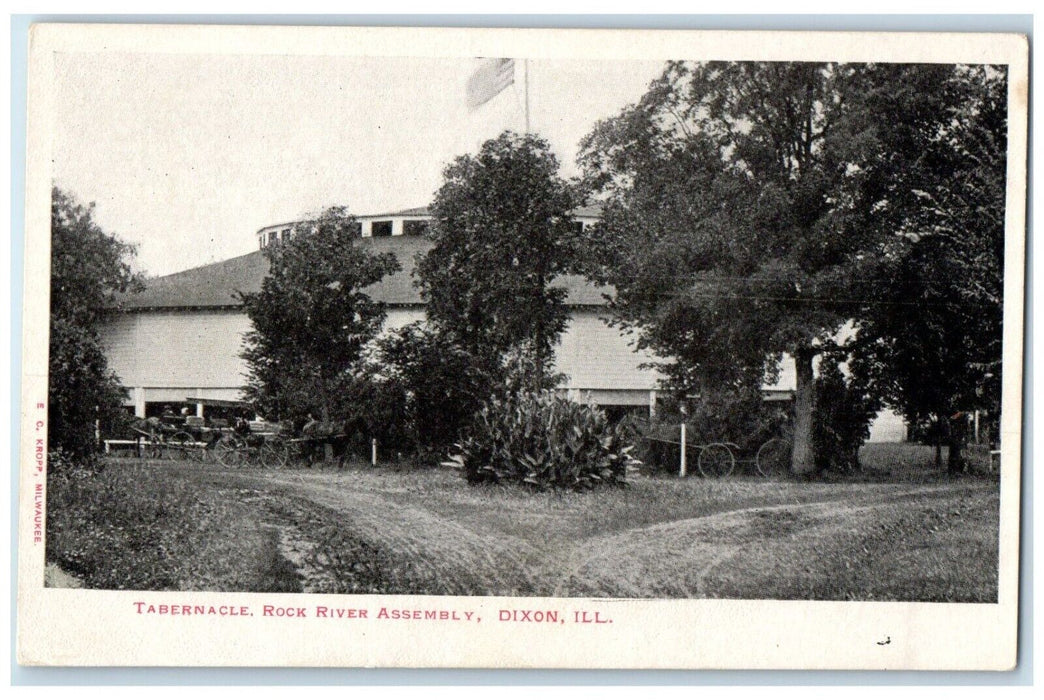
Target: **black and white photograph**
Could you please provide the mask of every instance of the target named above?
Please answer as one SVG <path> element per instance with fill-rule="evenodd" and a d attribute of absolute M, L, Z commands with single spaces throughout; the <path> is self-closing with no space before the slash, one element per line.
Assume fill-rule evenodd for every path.
<path fill-rule="evenodd" d="M 23 663 L 308 665 L 839 668 L 1004 668 L 1014 663 L 1021 452 L 1023 253 L 1025 242 L 1026 40 L 1012 35 L 833 36 L 738 33 L 36 25 L 31 33 L 19 593 L 22 620 L 63 618 L 66 631 L 88 626 L 60 611 L 73 606 L 96 618 L 80 639 L 29 631 L 19 640 Z M 977 625 L 987 637 L 972 649 L 945 626 Z M 817 625 L 846 627 L 842 641 L 809 645 Z M 702 640 L 734 634 L 744 640 L 735 656 Z M 312 636 L 343 639 L 341 652 L 315 651 Z M 257 646 L 260 638 L 289 639 L 279 650 Z"/>

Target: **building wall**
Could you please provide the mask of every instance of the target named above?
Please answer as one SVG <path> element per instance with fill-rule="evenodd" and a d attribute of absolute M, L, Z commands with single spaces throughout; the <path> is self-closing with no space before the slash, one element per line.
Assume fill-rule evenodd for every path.
<path fill-rule="evenodd" d="M 112 315 L 102 327 L 101 336 L 110 365 L 126 387 L 148 387 L 178 389 L 223 388 L 239 387 L 244 384 L 243 361 L 239 358 L 243 336 L 250 329 L 249 318 L 238 310 L 196 310 L 182 311 L 147 311 Z"/>
<path fill-rule="evenodd" d="M 628 343 L 628 338 L 617 329 L 610 328 L 602 318 L 604 314 L 594 309 L 579 309 L 572 313 L 567 327 L 556 350 L 555 371 L 566 374 L 569 378 L 566 386 L 571 389 L 581 390 L 636 390 L 649 391 L 657 385 L 659 376 L 655 371 L 638 367 L 643 363 L 653 361 L 653 355 L 636 352 Z"/>
<path fill-rule="evenodd" d="M 128 403 L 141 413 L 146 402 L 179 402 L 191 397 L 237 400 L 247 372 L 240 355 L 244 335 L 250 328 L 249 318 L 239 310 L 192 310 L 176 311 L 146 311 L 113 315 L 103 326 L 101 336 L 109 362 L 124 386 L 131 390 Z M 648 406 L 658 382 L 657 372 L 639 366 L 654 359 L 650 353 L 636 352 L 619 330 L 608 327 L 599 309 L 575 309 L 556 351 L 555 371 L 568 375 L 567 394 L 578 400 L 610 405 Z M 903 441 L 906 436 L 905 422 L 891 411 L 882 411 L 871 427 L 870 442 Z M 385 326 L 393 329 L 424 318 L 423 308 L 391 308 Z M 794 362 L 785 357 L 778 380 L 766 389 L 794 389 Z"/>

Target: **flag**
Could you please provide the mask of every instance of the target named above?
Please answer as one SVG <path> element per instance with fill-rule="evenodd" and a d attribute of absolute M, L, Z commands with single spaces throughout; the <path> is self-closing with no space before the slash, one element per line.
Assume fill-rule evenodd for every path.
<path fill-rule="evenodd" d="M 506 88 L 514 83 L 514 59 L 506 58 L 493 58 L 484 60 L 481 65 L 468 80 L 466 92 L 467 96 L 467 104 L 470 110 L 474 110 L 492 99 Z"/>

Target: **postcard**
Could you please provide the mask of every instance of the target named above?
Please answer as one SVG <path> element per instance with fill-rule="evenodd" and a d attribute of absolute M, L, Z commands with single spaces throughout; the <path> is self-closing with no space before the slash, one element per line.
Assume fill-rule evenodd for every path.
<path fill-rule="evenodd" d="M 995 34 L 38 24 L 30 32 L 18 552 L 18 663 L 39 666 L 1012 670 L 1017 658 L 1028 68 L 1025 36 Z"/>

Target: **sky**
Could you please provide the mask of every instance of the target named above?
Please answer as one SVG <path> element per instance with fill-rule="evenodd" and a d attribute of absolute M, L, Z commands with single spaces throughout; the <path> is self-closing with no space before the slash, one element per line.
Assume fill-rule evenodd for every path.
<path fill-rule="evenodd" d="M 346 204 L 353 213 L 368 214 L 426 205 L 440 185 L 442 168 L 457 155 L 473 151 L 506 128 L 524 131 L 524 66 L 528 66 L 531 129 L 548 140 L 561 162 L 563 176 L 574 175 L 577 144 L 599 119 L 611 116 L 638 99 L 663 68 L 660 61 L 516 61 L 516 84 L 471 113 L 465 103 L 465 84 L 479 64 L 478 59 L 372 58 L 319 56 L 71 53 L 56 55 L 58 108 L 53 168 L 55 183 L 84 202 L 95 202 L 95 219 L 105 230 L 137 246 L 135 269 L 156 276 L 248 253 L 257 247 L 255 232 L 264 226 L 296 220 L 329 206 Z"/>

